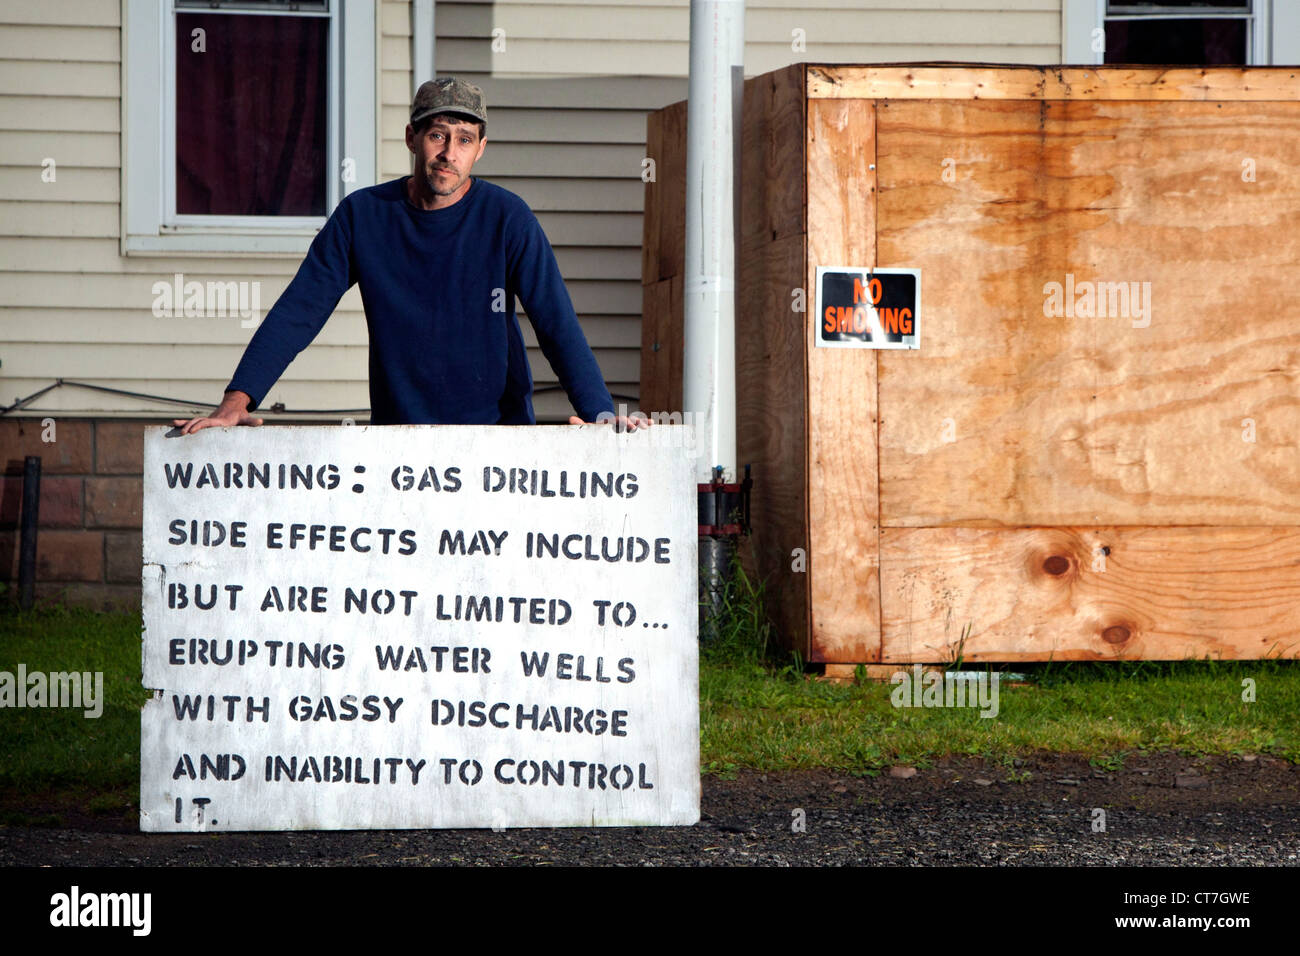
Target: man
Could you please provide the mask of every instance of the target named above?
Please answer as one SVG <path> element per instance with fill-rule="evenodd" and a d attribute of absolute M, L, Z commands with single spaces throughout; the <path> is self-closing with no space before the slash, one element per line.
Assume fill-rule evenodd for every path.
<path fill-rule="evenodd" d="M 173 420 L 185 435 L 210 426 L 261 425 L 263 420 L 251 415 L 294 357 L 314 339 L 351 283 L 359 283 L 370 336 L 369 376 L 372 424 L 533 424 L 532 379 L 514 305 L 517 294 L 535 328 L 539 342 L 578 414 L 569 423 L 614 421 L 632 431 L 649 423 L 643 418 L 614 417 L 612 400 L 580 327 L 549 244 L 535 216 L 519 196 L 469 174 L 486 149 L 486 111 L 482 91 L 464 80 L 444 78 L 423 83 L 415 96 L 404 138 L 415 159 L 415 175 L 354 192 L 343 200 L 317 236 L 296 275 L 250 341 L 218 408 L 207 417 Z"/>

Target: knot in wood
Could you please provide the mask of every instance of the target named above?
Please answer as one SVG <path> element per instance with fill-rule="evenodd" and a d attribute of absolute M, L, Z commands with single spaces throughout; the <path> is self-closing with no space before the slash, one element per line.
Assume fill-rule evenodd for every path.
<path fill-rule="evenodd" d="M 1105 629 L 1102 633 L 1102 639 L 1108 643 L 1119 644 L 1126 642 L 1131 638 L 1132 634 L 1128 627 L 1121 625 L 1113 625 Z"/>
<path fill-rule="evenodd" d="M 1070 567 L 1070 563 L 1069 559 L 1061 555 L 1050 555 L 1043 563 L 1043 570 L 1047 573 L 1054 576 L 1059 576 L 1066 573 Z"/>

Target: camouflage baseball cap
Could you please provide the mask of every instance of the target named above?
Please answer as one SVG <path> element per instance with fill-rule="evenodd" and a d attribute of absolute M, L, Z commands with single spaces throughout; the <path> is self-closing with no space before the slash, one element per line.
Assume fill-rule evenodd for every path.
<path fill-rule="evenodd" d="M 482 90 L 466 81 L 453 77 L 444 77 L 424 82 L 418 89 L 411 106 L 410 122 L 413 126 L 429 116 L 447 112 L 463 114 L 486 124 L 486 106 Z"/>

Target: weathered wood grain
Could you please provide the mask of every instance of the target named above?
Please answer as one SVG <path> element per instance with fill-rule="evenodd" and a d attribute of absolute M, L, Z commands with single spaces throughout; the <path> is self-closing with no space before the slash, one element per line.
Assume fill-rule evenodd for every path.
<path fill-rule="evenodd" d="M 662 109 L 661 148 L 663 159 L 658 165 L 657 172 L 662 200 L 659 231 L 659 279 L 684 275 L 685 237 L 686 158 L 686 128 L 687 106 L 686 101 L 680 101 Z"/>
<path fill-rule="evenodd" d="M 672 279 L 642 285 L 643 300 L 642 313 L 640 367 L 640 406 L 643 411 L 669 409 L 670 367 L 667 335 L 669 324 L 670 299 Z"/>
<path fill-rule="evenodd" d="M 802 355 L 804 315 L 792 310 L 791 291 L 801 283 L 806 259 L 805 236 L 797 234 L 749 249 L 741 262 L 736 321 L 737 431 L 738 465 L 754 464 L 754 483 L 751 503 L 753 531 L 747 546 L 754 571 L 764 580 L 770 609 L 782 642 L 808 656 L 808 574 L 795 569 L 795 549 L 808 549 L 805 529 L 807 506 L 806 366 Z"/>
<path fill-rule="evenodd" d="M 805 233 L 804 116 L 804 65 L 795 64 L 787 68 L 746 80 L 742 124 L 741 191 L 741 249 Z"/>
<path fill-rule="evenodd" d="M 741 550 L 747 569 L 764 582 L 768 606 L 780 642 L 808 656 L 808 574 L 792 570 L 795 548 L 806 548 L 807 443 L 806 434 L 807 369 L 803 354 L 803 313 L 794 310 L 793 291 L 803 287 L 806 252 L 804 229 L 804 77 L 801 63 L 745 82 L 742 118 L 741 204 L 736 323 L 737 427 L 738 465 L 754 465 L 752 504 L 753 534 Z"/>
<path fill-rule="evenodd" d="M 809 660 L 820 662 L 871 662 L 880 660 L 877 452 L 877 352 L 873 350 L 816 348 L 817 311 L 815 278 L 818 265 L 873 267 L 876 263 L 876 171 L 875 104 L 868 100 L 822 100 L 808 101 L 807 211 L 808 219 L 808 259 L 805 277 L 809 306 L 804 327 L 808 369 L 808 537 L 812 630 Z"/>
<path fill-rule="evenodd" d="M 1295 67 L 1092 67 L 945 65 L 816 65 L 807 65 L 808 98 L 879 99 L 1026 100 L 1231 101 L 1300 101 L 1300 70 Z"/>
<path fill-rule="evenodd" d="M 655 163 L 654 176 L 645 183 L 644 196 L 642 255 L 642 283 L 647 284 L 660 280 L 660 241 L 663 199 L 658 175 L 665 158 L 663 144 L 663 111 L 653 111 L 646 115 L 646 157 Z"/>
<path fill-rule="evenodd" d="M 878 104 L 879 265 L 920 267 L 923 291 L 922 348 L 919 353 L 882 353 L 879 360 L 881 509 L 885 526 L 1127 524 L 1131 525 L 1300 525 L 1300 300 L 1293 294 L 1300 277 L 1300 103 L 1180 103 L 888 101 Z M 1107 294 L 1102 316 L 1045 316 L 1047 283 L 1122 283 L 1150 303 L 1148 314 Z"/>
<path fill-rule="evenodd" d="M 891 662 L 946 661 L 962 656 L 966 661 L 1176 659 L 1188 658 L 1245 659 L 1300 656 L 1300 529 L 1289 527 L 1228 528 L 1106 527 L 1060 527 L 1023 529 L 883 528 L 881 534 L 882 627 L 884 659 Z M 962 647 L 959 636 L 969 622 L 972 634 Z"/>

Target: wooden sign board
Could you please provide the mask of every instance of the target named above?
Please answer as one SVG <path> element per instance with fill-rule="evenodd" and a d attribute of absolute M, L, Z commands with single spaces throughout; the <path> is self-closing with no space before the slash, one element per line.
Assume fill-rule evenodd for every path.
<path fill-rule="evenodd" d="M 164 427 L 146 430 L 144 457 L 143 679 L 155 693 L 142 712 L 140 829 L 147 831 L 567 826 L 687 825 L 699 820 L 696 499 L 690 458 L 665 451 L 665 438 L 684 429 L 618 434 L 606 425 L 573 428 L 448 426 L 314 427 L 209 429 L 173 438 Z"/>

